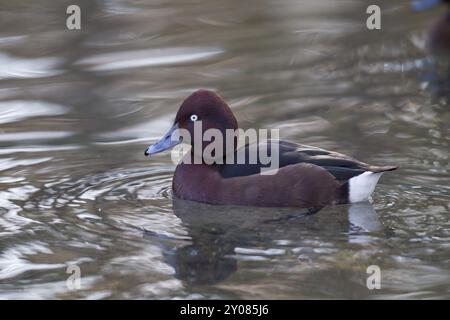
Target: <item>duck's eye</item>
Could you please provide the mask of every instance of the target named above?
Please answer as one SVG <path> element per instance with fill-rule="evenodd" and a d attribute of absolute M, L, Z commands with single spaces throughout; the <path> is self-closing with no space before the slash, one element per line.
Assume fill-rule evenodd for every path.
<path fill-rule="evenodd" d="M 196 114 L 192 114 L 190 117 L 190 119 L 193 123 L 194 122 L 198 120 L 198 116 Z"/>

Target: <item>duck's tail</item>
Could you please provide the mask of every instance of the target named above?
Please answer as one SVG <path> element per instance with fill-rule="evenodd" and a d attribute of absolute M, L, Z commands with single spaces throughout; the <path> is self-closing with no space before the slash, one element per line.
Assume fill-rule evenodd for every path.
<path fill-rule="evenodd" d="M 377 173 L 381 173 L 389 171 L 393 171 L 399 168 L 397 167 L 399 166 L 370 166 L 369 168 L 370 172 Z"/>
<path fill-rule="evenodd" d="M 393 166 L 383 166 L 377 167 L 374 166 L 370 167 L 370 171 L 366 171 L 358 175 L 351 178 L 342 185 L 339 191 L 339 195 L 338 200 L 341 203 L 356 203 L 361 202 L 368 201 L 370 197 L 374 191 L 379 179 L 384 172 L 396 170 L 399 167 Z"/>

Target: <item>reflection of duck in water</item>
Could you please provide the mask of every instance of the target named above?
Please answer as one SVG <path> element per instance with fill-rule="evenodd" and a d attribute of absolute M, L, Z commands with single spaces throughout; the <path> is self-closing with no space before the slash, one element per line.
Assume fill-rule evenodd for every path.
<path fill-rule="evenodd" d="M 221 283 L 239 270 L 239 252 L 247 251 L 248 255 L 240 256 L 248 259 L 265 258 L 251 249 L 257 247 L 263 253 L 267 250 L 277 248 L 276 242 L 281 239 L 294 244 L 301 244 L 306 234 L 312 234 L 315 238 L 323 236 L 324 241 L 337 234 L 348 234 L 348 243 L 364 243 L 370 240 L 370 232 L 384 232 L 371 203 L 367 202 L 350 205 L 348 209 L 348 215 L 338 214 L 309 215 L 309 211 L 296 209 L 248 208 L 243 211 L 243 207 L 231 206 L 215 206 L 173 198 L 173 209 L 176 216 L 181 219 L 188 232 L 191 239 L 187 245 L 165 250 L 165 261 L 174 268 L 177 278 L 183 281 L 189 286 L 210 285 Z"/>
<path fill-rule="evenodd" d="M 180 106 L 173 125 L 167 134 L 158 142 L 147 149 L 145 154 L 150 155 L 169 149 L 183 141 L 179 134 L 189 133 L 192 148 L 182 163 L 178 164 L 173 179 L 173 189 L 176 196 L 182 199 L 221 205 L 241 205 L 267 207 L 288 207 L 317 208 L 332 204 L 354 203 L 368 200 L 382 174 L 387 171 L 395 170 L 396 166 L 373 166 L 339 153 L 284 141 L 268 141 L 247 145 L 241 149 L 236 149 L 236 142 L 234 134 L 238 129 L 237 121 L 228 105 L 214 92 L 206 90 L 198 90 L 189 96 Z M 205 157 L 206 150 L 211 148 L 212 138 L 202 139 L 209 129 L 219 133 L 219 140 L 224 142 L 212 160 Z M 272 156 L 280 169 L 272 171 L 273 174 L 260 174 L 262 168 L 266 166 L 261 159 L 261 148 Z M 255 162 L 249 161 L 254 157 Z"/>
<path fill-rule="evenodd" d="M 434 55 L 449 57 L 450 53 L 450 11 L 447 7 L 447 12 L 434 24 L 429 34 L 428 46 Z M 450 6 L 450 0 L 417 0 L 412 2 L 412 6 L 413 10 L 417 11 L 421 11 L 435 6 L 441 3 L 445 3 Z"/>

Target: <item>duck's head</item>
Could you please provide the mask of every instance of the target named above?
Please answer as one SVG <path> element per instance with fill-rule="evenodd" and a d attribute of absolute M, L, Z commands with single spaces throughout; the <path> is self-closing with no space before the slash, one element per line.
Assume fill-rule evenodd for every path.
<path fill-rule="evenodd" d="M 450 0 L 414 0 L 411 2 L 411 6 L 414 11 L 420 11 L 432 8 L 439 4 L 443 3 L 450 4 Z"/>
<path fill-rule="evenodd" d="M 239 127 L 237 121 L 230 108 L 221 97 L 212 91 L 203 89 L 196 91 L 183 101 L 176 115 L 174 123 L 167 133 L 156 143 L 146 149 L 145 155 L 149 155 L 161 152 L 169 149 L 182 142 L 191 144 L 191 148 L 192 152 L 203 152 L 207 145 L 213 142 L 214 138 L 209 141 L 203 141 L 204 133 L 209 129 L 217 129 L 222 135 L 224 148 L 227 144 L 232 143 L 234 150 L 235 142 L 234 138 L 230 141 L 226 141 L 226 130 L 229 129 L 235 130 Z M 200 140 L 201 148 L 195 146 Z M 185 137 L 187 133 L 190 137 L 189 142 Z"/>

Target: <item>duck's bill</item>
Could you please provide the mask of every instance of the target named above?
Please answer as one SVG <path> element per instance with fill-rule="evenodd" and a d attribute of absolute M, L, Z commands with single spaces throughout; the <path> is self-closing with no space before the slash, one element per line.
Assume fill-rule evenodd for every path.
<path fill-rule="evenodd" d="M 432 8 L 433 7 L 441 3 L 443 1 L 441 0 L 415 0 L 411 2 L 411 6 L 414 11 L 421 11 Z"/>
<path fill-rule="evenodd" d="M 144 154 L 146 156 L 158 153 L 169 149 L 182 142 L 181 141 L 180 138 L 177 132 L 178 126 L 178 124 L 175 124 L 158 142 L 152 145 L 146 149 Z"/>

